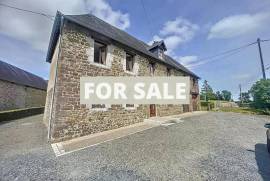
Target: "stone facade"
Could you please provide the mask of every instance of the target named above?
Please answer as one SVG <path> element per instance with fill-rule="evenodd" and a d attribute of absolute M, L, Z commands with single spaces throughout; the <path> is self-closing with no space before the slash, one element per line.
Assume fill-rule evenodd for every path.
<path fill-rule="evenodd" d="M 63 31 L 57 46 L 52 61 L 50 79 L 48 85 L 54 85 L 47 89 L 47 98 L 44 117 L 44 121 L 48 124 L 50 119 L 50 128 L 51 141 L 59 141 L 90 134 L 118 128 L 140 122 L 149 117 L 150 113 L 149 105 L 137 105 L 133 108 L 127 108 L 121 105 L 106 105 L 105 108 L 86 108 L 86 106 L 80 104 L 80 77 L 85 76 L 151 76 L 149 69 L 149 64 L 150 60 L 141 55 L 137 54 L 135 57 L 134 72 L 129 72 L 125 71 L 125 50 L 113 44 L 108 44 L 107 51 L 106 65 L 97 64 L 93 62 L 93 40 L 89 31 L 71 22 L 64 22 Z M 156 105 L 156 112 L 157 116 L 164 116 L 168 115 L 179 114 L 183 112 L 183 105 Z M 155 66 L 156 67 L 154 76 L 167 76 L 167 67 L 162 64 L 156 63 Z M 186 75 L 182 72 L 172 69 L 172 76 Z M 196 85 L 199 83 L 196 78 Z M 57 60 L 57 67 L 55 64 Z M 190 109 L 192 112 L 192 105 Z"/>
<path fill-rule="evenodd" d="M 45 105 L 46 93 L 46 91 L 44 90 L 34 88 L 17 84 L 12 83 L 7 81 L 0 80 L 0 111 L 1 111 L 24 108 L 36 107 L 40 107 Z"/>

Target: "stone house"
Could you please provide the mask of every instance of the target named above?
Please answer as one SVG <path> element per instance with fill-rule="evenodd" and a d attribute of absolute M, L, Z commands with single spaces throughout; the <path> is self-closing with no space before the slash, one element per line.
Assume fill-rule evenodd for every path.
<path fill-rule="evenodd" d="M 184 112 L 198 110 L 199 95 L 198 81 L 199 77 L 192 72 L 164 53 L 167 47 L 163 41 L 155 42 L 150 46 L 119 29 L 107 23 L 92 15 L 64 15 L 58 12 L 56 16 L 51 35 L 49 47 L 47 55 L 47 62 L 51 63 L 51 67 L 50 78 L 48 84 L 46 105 L 45 108 L 44 121 L 48 126 L 48 140 L 54 142 L 113 129 L 141 122 L 146 118 L 153 116 L 165 116 L 169 115 L 180 114 Z M 80 77 L 83 76 L 189 76 L 191 81 L 190 100 L 191 104 L 187 105 L 107 105 L 108 104 L 92 105 L 90 109 L 80 103 Z"/>
<path fill-rule="evenodd" d="M 0 111 L 4 111 L 8 110 L 26 108 L 36 107 L 40 107 L 45 106 L 46 94 L 47 82 L 42 78 L 21 69 L 0 60 Z"/>

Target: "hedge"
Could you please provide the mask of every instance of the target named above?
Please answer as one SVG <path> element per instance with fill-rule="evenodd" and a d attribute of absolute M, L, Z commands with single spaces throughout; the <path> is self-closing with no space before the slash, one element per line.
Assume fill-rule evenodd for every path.
<path fill-rule="evenodd" d="M 21 118 L 34 115 L 38 114 L 42 114 L 44 111 L 44 107 L 32 107 L 34 108 L 30 108 L 20 109 L 4 111 L 0 112 L 0 122 L 5 121 L 7 121 Z"/>

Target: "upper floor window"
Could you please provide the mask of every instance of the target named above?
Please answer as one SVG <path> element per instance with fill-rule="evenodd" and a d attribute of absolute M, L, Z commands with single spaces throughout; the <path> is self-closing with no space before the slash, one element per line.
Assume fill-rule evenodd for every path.
<path fill-rule="evenodd" d="M 161 49 L 159 49 L 158 52 L 158 56 L 160 59 L 164 59 L 164 51 Z"/>
<path fill-rule="evenodd" d="M 171 69 L 169 68 L 167 68 L 167 76 L 171 76 Z"/>
<path fill-rule="evenodd" d="M 196 81 L 193 77 L 192 81 L 193 79 L 193 86 L 197 85 L 196 84 Z"/>
<path fill-rule="evenodd" d="M 99 42 L 96 42 L 95 40 L 94 45 L 94 62 L 97 63 L 105 65 L 106 63 L 106 59 L 107 47 L 106 45 Z"/>
<path fill-rule="evenodd" d="M 133 72 L 134 62 L 134 56 L 130 54 L 126 53 L 126 70 L 132 72 Z"/>
<path fill-rule="evenodd" d="M 154 63 L 150 63 L 149 66 L 150 71 L 150 75 L 153 76 L 155 71 L 155 64 Z"/>

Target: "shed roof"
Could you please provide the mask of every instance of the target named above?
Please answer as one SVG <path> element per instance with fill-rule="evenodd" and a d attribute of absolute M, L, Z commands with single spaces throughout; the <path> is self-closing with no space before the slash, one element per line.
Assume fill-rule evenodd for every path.
<path fill-rule="evenodd" d="M 91 14 L 77 15 L 64 15 L 59 12 L 57 12 L 52 32 L 49 46 L 46 61 L 51 62 L 53 54 L 55 48 L 62 24 L 61 22 L 65 19 L 80 25 L 90 30 L 100 34 L 115 41 L 143 54 L 150 57 L 159 62 L 163 63 L 180 70 L 194 77 L 199 78 L 197 75 L 192 72 L 172 58 L 170 56 L 166 55 L 164 60 L 159 58 L 158 56 L 151 52 L 150 53 L 151 46 L 141 41 L 130 35 L 124 31 L 117 28 Z"/>
<path fill-rule="evenodd" d="M 47 88 L 47 81 L 42 78 L 31 73 L 26 71 L 7 63 L 0 60 L 0 80 L 2 80 L 10 82 L 17 84 L 31 87 L 39 89 L 46 90 Z"/>

